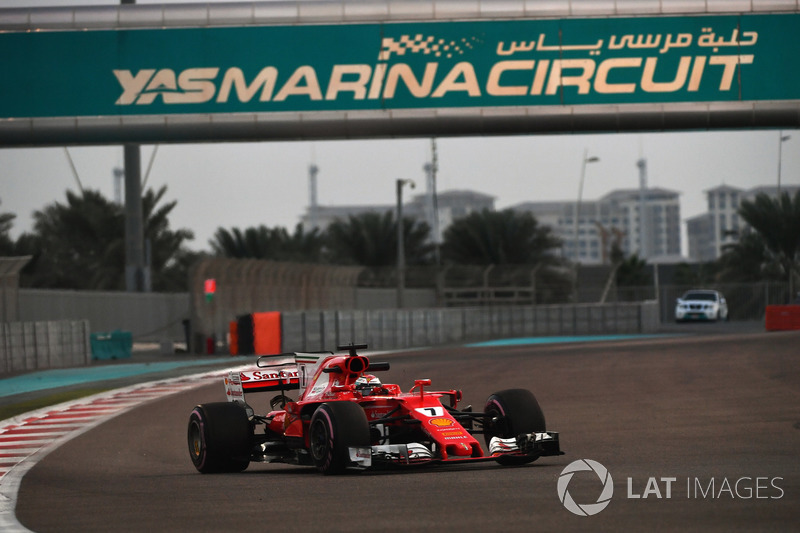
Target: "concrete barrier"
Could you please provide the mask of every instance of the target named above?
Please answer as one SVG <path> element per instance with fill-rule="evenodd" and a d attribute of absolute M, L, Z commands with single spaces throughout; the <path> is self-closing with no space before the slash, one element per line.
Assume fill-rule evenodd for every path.
<path fill-rule="evenodd" d="M 91 364 L 90 331 L 88 319 L 67 321 L 16 322 L 0 323 L 0 374 L 52 368 L 84 366 Z"/>
<path fill-rule="evenodd" d="M 544 336 L 654 333 L 659 326 L 657 301 L 648 302 L 597 304 L 475 307 L 451 308 L 363 310 L 339 311 L 302 311 L 281 313 L 282 351 L 329 350 L 340 344 L 365 342 L 373 349 L 399 349 L 523 336 Z"/>

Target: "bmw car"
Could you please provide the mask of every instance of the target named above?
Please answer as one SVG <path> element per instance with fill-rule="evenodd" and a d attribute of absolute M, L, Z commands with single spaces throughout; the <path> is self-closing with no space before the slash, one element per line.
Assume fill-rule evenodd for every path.
<path fill-rule="evenodd" d="M 675 313 L 676 321 L 678 322 L 694 320 L 707 321 L 728 320 L 728 306 L 725 298 L 719 291 L 713 290 L 690 290 L 683 294 L 677 301 Z"/>

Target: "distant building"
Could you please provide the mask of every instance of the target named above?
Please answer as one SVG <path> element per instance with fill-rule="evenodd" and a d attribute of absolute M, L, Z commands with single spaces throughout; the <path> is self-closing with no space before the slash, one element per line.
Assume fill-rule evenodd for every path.
<path fill-rule="evenodd" d="M 690 259 L 703 262 L 712 261 L 720 257 L 723 247 L 737 242 L 741 231 L 746 225 L 738 214 L 738 210 L 743 200 L 752 201 L 757 195 L 762 193 L 774 198 L 778 196 L 778 188 L 774 186 L 761 186 L 746 190 L 726 185 L 722 185 L 705 191 L 707 199 L 707 212 L 687 220 L 688 250 Z M 783 186 L 780 191 L 794 194 L 800 190 L 800 186 Z"/>
<path fill-rule="evenodd" d="M 494 211 L 495 197 L 474 191 L 466 190 L 451 190 L 439 192 L 436 196 L 436 210 L 438 214 L 438 235 L 434 235 L 435 242 L 442 242 L 443 231 L 456 220 L 464 217 L 474 212 L 479 212 L 485 210 Z M 425 194 L 415 195 L 412 200 L 404 209 L 404 214 L 424 220 L 431 220 L 426 214 L 426 205 L 429 197 Z"/>
<path fill-rule="evenodd" d="M 437 193 L 436 198 L 439 226 L 439 235 L 433 235 L 435 242 L 441 242 L 441 236 L 446 228 L 456 220 L 473 212 L 485 210 L 494 210 L 495 197 L 478 192 L 466 190 L 452 190 Z M 332 223 L 338 219 L 345 220 L 351 215 L 357 215 L 368 212 L 376 212 L 382 214 L 389 212 L 395 213 L 396 204 L 372 204 L 370 205 L 351 205 L 335 206 L 317 205 L 314 214 L 314 221 L 317 227 L 324 231 Z M 404 217 L 412 217 L 422 221 L 429 221 L 429 194 L 420 194 L 412 197 L 411 201 L 404 204 L 403 209 Z M 306 231 L 311 228 L 311 214 L 309 206 L 301 217 L 301 223 Z"/>
<path fill-rule="evenodd" d="M 562 239 L 562 257 L 585 264 L 606 264 L 610 262 L 611 249 L 616 242 L 625 255 L 636 254 L 651 261 L 680 256 L 680 209 L 678 192 L 658 188 L 650 188 L 644 190 L 644 197 L 640 198 L 640 189 L 629 189 L 612 191 L 596 201 L 582 201 L 576 227 L 575 215 L 577 206 L 575 201 L 537 202 L 526 202 L 511 207 L 515 210 L 532 213 L 542 225 L 550 226 L 558 237 Z M 645 201 L 644 250 L 640 249 L 640 237 L 639 208 L 641 200 Z"/>
<path fill-rule="evenodd" d="M 689 258 L 694 261 L 703 262 L 713 261 L 716 257 L 716 245 L 714 237 L 714 216 L 710 213 L 704 213 L 688 219 L 687 220 L 687 233 Z"/>
<path fill-rule="evenodd" d="M 306 212 L 299 218 L 305 232 L 309 231 L 313 228 L 317 228 L 324 232 L 335 220 L 346 220 L 350 215 L 357 216 L 364 213 L 375 212 L 382 214 L 390 211 L 394 212 L 395 205 L 368 204 L 363 205 L 341 205 L 337 206 L 317 205 L 312 216 L 310 206 L 306 206 Z"/>

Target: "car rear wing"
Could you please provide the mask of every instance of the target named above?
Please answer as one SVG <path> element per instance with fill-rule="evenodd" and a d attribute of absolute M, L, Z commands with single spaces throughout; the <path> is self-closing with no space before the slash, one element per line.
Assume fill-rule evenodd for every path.
<path fill-rule="evenodd" d="M 225 385 L 226 395 L 229 401 L 238 402 L 244 404 L 244 394 L 252 392 L 281 391 L 281 393 L 291 390 L 296 390 L 300 388 L 300 377 L 298 373 L 298 357 L 307 354 L 283 353 L 285 354 L 262 356 L 257 359 L 257 370 L 237 371 L 231 371 L 225 379 Z M 330 355 L 330 352 L 321 352 L 326 355 Z"/>

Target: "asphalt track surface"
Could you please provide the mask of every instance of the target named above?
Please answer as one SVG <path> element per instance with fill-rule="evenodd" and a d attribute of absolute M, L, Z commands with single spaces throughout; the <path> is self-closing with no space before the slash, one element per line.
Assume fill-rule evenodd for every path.
<path fill-rule="evenodd" d="M 480 410 L 488 394 L 501 389 L 521 386 L 534 391 L 546 415 L 549 430 L 560 431 L 564 456 L 543 458 L 528 466 L 508 468 L 490 463 L 325 477 L 304 466 L 253 464 L 241 474 L 200 475 L 188 459 L 185 423 L 194 404 L 223 400 L 222 383 L 191 390 L 145 404 L 104 423 L 53 451 L 24 476 L 19 492 L 17 519 L 35 532 L 142 531 L 532 531 L 688 530 L 693 531 L 798 531 L 800 507 L 800 332 L 696 336 L 603 343 L 444 349 L 410 352 L 386 357 L 393 366 L 381 379 L 409 388 L 415 378 L 432 378 L 434 389 L 462 388 L 465 401 Z M 613 478 L 613 498 L 605 509 L 591 517 L 571 514 L 559 500 L 556 484 L 564 467 L 579 459 L 591 459 L 604 465 Z M 578 472 L 568 484 L 569 494 L 578 505 L 596 503 L 603 483 L 591 472 Z"/>

